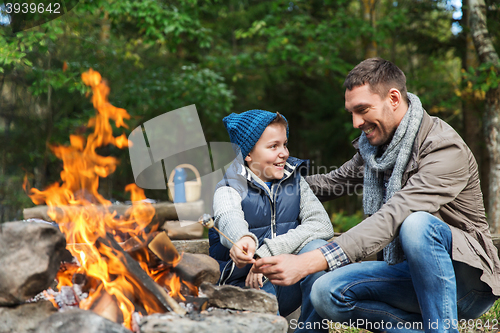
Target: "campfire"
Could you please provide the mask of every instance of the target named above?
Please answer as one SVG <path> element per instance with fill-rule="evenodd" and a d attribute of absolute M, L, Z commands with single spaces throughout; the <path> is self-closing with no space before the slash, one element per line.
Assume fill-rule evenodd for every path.
<path fill-rule="evenodd" d="M 88 127 L 95 129 L 88 136 L 70 135 L 70 146 L 57 145 L 50 148 L 63 163 L 60 183 L 52 184 L 44 190 L 29 188 L 27 178 L 25 182 L 25 189 L 34 203 L 38 205 L 44 204 L 48 206 L 48 216 L 54 221 L 65 236 L 68 249 L 73 257 L 73 261 L 63 263 L 57 277 L 58 284 L 55 290 L 46 293 L 57 307 L 74 306 L 93 311 L 113 321 L 118 322 L 131 329 L 137 316 L 170 311 L 181 314 L 187 311 L 177 303 L 198 295 L 197 282 L 182 280 L 182 275 L 193 280 L 192 275 L 186 274 L 188 264 L 181 265 L 185 258 L 178 253 L 164 232 L 158 230 L 158 223 L 152 222 L 156 212 L 153 205 L 147 201 L 143 190 L 131 183 L 124 189 L 131 194 L 132 205 L 122 215 L 111 208 L 113 204 L 98 192 L 100 178 L 106 177 L 115 171 L 119 161 L 111 156 L 101 156 L 95 150 L 110 144 L 122 149 L 130 144 L 124 134 L 114 138 L 110 120 L 114 121 L 117 128 L 127 128 L 125 120 L 131 118 L 126 110 L 112 106 L 108 100 L 109 89 L 98 72 L 90 70 L 82 75 L 82 81 L 92 89 L 92 103 L 97 111 L 95 117 L 89 120 Z"/>

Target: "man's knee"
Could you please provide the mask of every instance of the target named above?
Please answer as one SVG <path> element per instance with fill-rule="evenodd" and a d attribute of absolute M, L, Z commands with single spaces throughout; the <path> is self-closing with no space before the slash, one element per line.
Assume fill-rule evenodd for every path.
<path fill-rule="evenodd" d="M 418 211 L 411 214 L 404 220 L 399 233 L 402 245 L 405 250 L 405 253 L 409 253 L 413 251 L 416 253 L 421 250 L 426 250 L 433 243 L 437 241 L 441 243 L 446 244 L 451 241 L 451 231 L 448 225 L 431 214 L 427 212 Z"/>
<path fill-rule="evenodd" d="M 429 213 L 420 211 L 411 214 L 404 220 L 401 229 L 400 234 L 408 234 L 410 235 L 416 233 L 421 233 L 421 231 L 427 228 L 431 223 L 431 222 L 435 217 Z"/>
<path fill-rule="evenodd" d="M 332 296 L 330 290 L 331 289 L 330 285 L 331 279 L 325 279 L 323 275 L 323 279 L 316 280 L 312 287 L 310 295 L 310 300 L 313 306 L 316 311 L 321 317 L 325 318 L 329 317 L 326 311 L 326 307 L 330 307 L 331 311 L 331 302 L 332 304 L 331 298 Z"/>
<path fill-rule="evenodd" d="M 321 317 L 336 321 L 342 320 L 342 315 L 349 306 L 349 296 L 342 293 L 345 289 L 346 284 L 342 280 L 335 271 L 324 275 L 313 283 L 310 295 L 310 300 L 316 311 Z"/>

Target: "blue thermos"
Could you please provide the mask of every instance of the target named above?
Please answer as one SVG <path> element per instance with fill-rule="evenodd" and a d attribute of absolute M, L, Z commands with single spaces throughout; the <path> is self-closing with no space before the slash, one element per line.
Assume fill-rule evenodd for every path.
<path fill-rule="evenodd" d="M 182 203 L 186 202 L 185 189 L 186 173 L 184 169 L 182 168 L 177 168 L 175 169 L 174 180 L 174 203 Z"/>

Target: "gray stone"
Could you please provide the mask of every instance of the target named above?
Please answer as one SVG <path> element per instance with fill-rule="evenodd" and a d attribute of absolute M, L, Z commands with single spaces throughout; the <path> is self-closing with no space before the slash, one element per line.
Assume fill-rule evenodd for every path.
<path fill-rule="evenodd" d="M 0 225 L 0 279 L 0 305 L 13 305 L 20 304 L 48 288 L 56 276 L 62 259 L 65 253 L 66 242 L 63 234 L 55 227 L 45 223 L 25 222 L 18 221 L 4 223 Z"/>
<path fill-rule="evenodd" d="M 194 314 L 183 317 L 171 313 L 163 314 L 154 314 L 143 318 L 140 323 L 140 329 L 141 333 L 172 333 L 203 332 L 232 333 L 263 333 L 283 333 L 287 331 L 287 323 L 286 319 L 275 314 L 269 314 L 246 312 L 240 312 L 217 309 L 210 309 L 213 311 L 204 311 L 199 314 Z"/>
<path fill-rule="evenodd" d="M 54 314 L 45 320 L 39 323 L 37 330 L 33 333 L 115 333 L 130 333 L 132 332 L 120 324 L 115 323 L 98 315 L 94 312 L 76 308 Z"/>
<path fill-rule="evenodd" d="M 39 302 L 25 304 L 11 307 L 0 307 L 0 333 L 31 333 L 35 331 L 39 323 L 58 311 L 49 301 L 37 301 Z"/>
<path fill-rule="evenodd" d="M 221 308 L 240 310 L 245 310 L 262 313 L 276 314 L 278 311 L 278 303 L 276 297 L 262 290 L 252 289 L 253 288 L 245 289 L 230 285 L 217 286 L 207 283 L 202 283 L 199 289 L 203 295 L 209 298 L 209 305 L 215 306 Z"/>

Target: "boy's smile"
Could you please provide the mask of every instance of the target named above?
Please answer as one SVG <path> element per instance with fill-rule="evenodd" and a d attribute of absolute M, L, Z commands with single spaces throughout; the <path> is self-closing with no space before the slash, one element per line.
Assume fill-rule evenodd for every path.
<path fill-rule="evenodd" d="M 262 180 L 266 183 L 275 179 L 281 179 L 284 175 L 284 169 L 285 163 L 289 156 L 287 145 L 286 127 L 278 124 L 272 124 L 267 126 L 259 139 L 249 154 L 245 158 L 250 170 Z"/>

